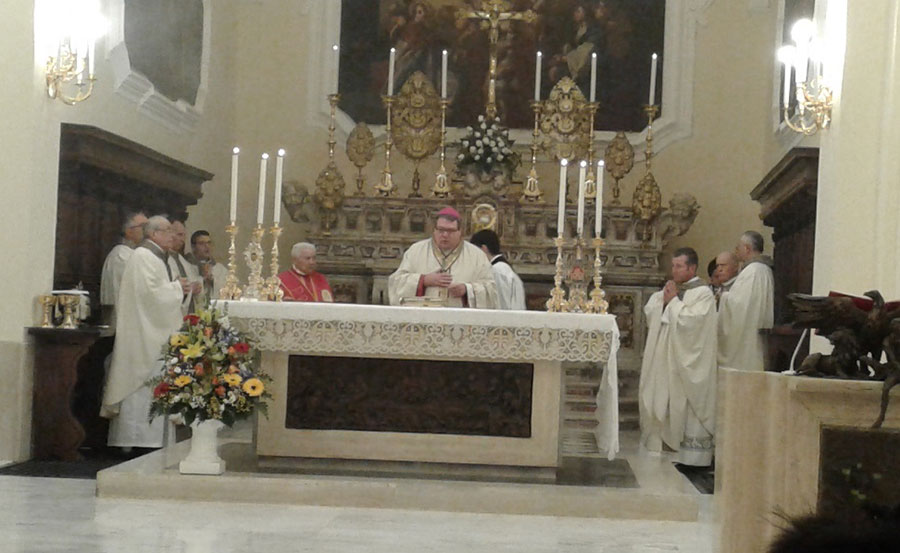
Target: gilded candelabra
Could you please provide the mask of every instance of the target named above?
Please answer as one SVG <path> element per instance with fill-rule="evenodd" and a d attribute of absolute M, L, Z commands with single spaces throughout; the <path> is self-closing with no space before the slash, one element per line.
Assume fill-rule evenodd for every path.
<path fill-rule="evenodd" d="M 238 279 L 236 275 L 236 249 L 235 238 L 239 228 L 233 223 L 226 227 L 226 231 L 230 237 L 230 245 L 228 251 L 229 258 L 228 267 L 228 274 L 225 285 L 219 290 L 219 299 L 228 300 L 236 300 L 241 299 L 242 291 L 238 283 Z"/>
<path fill-rule="evenodd" d="M 441 134 L 440 157 L 440 167 L 436 175 L 435 183 L 432 189 L 432 195 L 441 198 L 445 198 L 449 196 L 451 192 L 447 172 L 445 166 L 446 144 L 446 110 L 449 104 L 449 100 L 445 98 L 440 99 L 441 113 Z"/>
<path fill-rule="evenodd" d="M 659 213 L 661 209 L 661 192 L 651 170 L 653 153 L 652 146 L 653 137 L 652 128 L 652 122 L 658 112 L 658 105 L 645 105 L 644 110 L 648 118 L 648 123 L 645 156 L 645 174 L 639 182 L 634 192 L 632 210 L 635 218 L 643 222 L 642 240 L 646 242 L 651 239 L 651 227 L 650 223 Z"/>
<path fill-rule="evenodd" d="M 531 154 L 531 168 L 520 198 L 520 203 L 530 202 L 535 203 L 543 201 L 543 195 L 540 189 L 536 166 L 538 146 L 540 116 L 543 105 L 541 101 L 532 101 L 531 106 L 534 113 L 534 126 L 532 135 Z"/>
<path fill-rule="evenodd" d="M 265 282 L 263 298 L 268 301 L 273 301 L 278 302 L 282 301 L 284 295 L 278 275 L 279 271 L 279 251 L 278 242 L 282 229 L 277 223 L 271 227 L 269 231 L 273 239 L 273 243 L 271 252 L 270 275 Z"/>
<path fill-rule="evenodd" d="M 832 90 L 823 84 L 818 77 L 808 82 L 798 83 L 796 89 L 797 106 L 794 117 L 790 116 L 789 103 L 785 104 L 783 109 L 785 124 L 794 131 L 806 135 L 813 135 L 820 129 L 827 129 L 830 125 L 833 100 L 832 99 Z"/>
<path fill-rule="evenodd" d="M 586 274 L 584 267 L 584 239 L 579 233 L 574 242 L 575 254 L 567 279 L 569 288 L 568 307 L 567 311 L 572 312 L 579 313 L 587 311 Z"/>
<path fill-rule="evenodd" d="M 594 168 L 594 130 L 596 113 L 599 105 L 598 102 L 589 102 L 585 104 L 585 108 L 588 112 L 589 127 L 588 132 L 587 157 L 587 171 L 585 183 L 585 200 L 595 199 L 597 193 L 596 186 L 597 178 Z"/>
<path fill-rule="evenodd" d="M 384 95 L 382 99 L 385 106 L 387 115 L 385 131 L 386 132 L 385 151 L 385 163 L 380 182 L 374 186 L 377 193 L 383 197 L 389 197 L 395 192 L 396 187 L 393 181 L 390 163 L 391 150 L 393 144 L 391 127 L 392 107 L 394 96 L 390 96 Z"/>
<path fill-rule="evenodd" d="M 563 248 L 565 244 L 565 239 L 560 235 L 554 240 L 557 247 L 557 255 L 555 267 L 554 282 L 554 287 L 551 292 L 550 297 L 546 303 L 546 308 L 548 312 L 564 312 L 568 311 L 568 303 L 565 297 L 565 292 L 562 287 L 564 262 L 563 255 Z"/>
<path fill-rule="evenodd" d="M 594 260 L 593 264 L 594 268 L 594 285 L 589 295 L 590 299 L 587 304 L 585 311 L 589 313 L 602 314 L 607 314 L 608 307 L 608 303 L 605 299 L 605 293 L 602 289 L 602 261 L 600 253 L 604 243 L 603 239 L 599 237 L 595 237 L 592 242 L 594 250 Z"/>
<path fill-rule="evenodd" d="M 248 283 L 244 290 L 242 300 L 249 301 L 257 301 L 265 298 L 263 294 L 264 290 L 264 281 L 261 275 L 264 258 L 261 241 L 265 231 L 262 225 L 258 224 L 253 230 L 251 234 L 251 239 L 244 251 L 245 261 L 250 272 L 248 279 Z"/>

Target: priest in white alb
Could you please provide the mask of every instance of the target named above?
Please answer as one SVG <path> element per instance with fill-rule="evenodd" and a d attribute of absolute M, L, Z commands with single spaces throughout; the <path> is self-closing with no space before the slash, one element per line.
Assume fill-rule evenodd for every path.
<path fill-rule="evenodd" d="M 709 466 L 712 462 L 714 447 L 716 383 L 716 307 L 714 295 L 709 286 L 696 275 L 698 264 L 697 253 L 691 248 L 678 248 L 672 256 L 672 278 L 662 289 L 651 296 L 644 309 L 649 326 L 642 364 L 639 389 L 641 440 L 646 450 L 661 453 L 664 445 L 677 453 L 677 463 L 696 466 Z"/>
<path fill-rule="evenodd" d="M 499 305 L 494 277 L 490 263 L 479 248 L 462 239 L 461 218 L 458 212 L 450 207 L 446 207 L 437 214 L 432 237 L 415 243 L 405 252 L 399 268 L 387 279 L 390 305 L 401 305 L 403 299 L 421 297 L 432 298 L 445 302 L 447 306 L 492 309 Z"/>
<path fill-rule="evenodd" d="M 103 396 L 101 415 L 111 419 L 107 445 L 122 447 L 162 447 L 163 418 L 159 417 L 148 423 L 151 391 L 144 383 L 161 370 L 163 348 L 168 342 L 170 335 L 179 329 L 182 321 L 181 303 L 184 295 L 190 287 L 186 279 L 178 279 L 166 262 L 166 251 L 170 246 L 172 236 L 170 223 L 165 217 L 155 216 L 150 218 L 145 227 L 145 239 L 127 262 L 121 282 L 117 306 L 118 316 L 117 334 Z"/>
<path fill-rule="evenodd" d="M 774 281 L 771 258 L 762 254 L 764 243 L 761 235 L 754 231 L 747 231 L 741 236 L 735 252 L 742 265 L 741 270 L 728 291 L 722 293 L 719 305 L 718 342 L 718 360 L 719 366 L 747 370 L 763 371 L 767 344 L 767 331 L 772 328 L 774 321 Z"/>
<path fill-rule="evenodd" d="M 141 212 L 127 214 L 122 227 L 122 241 L 111 249 L 104 262 L 101 275 L 100 301 L 104 321 L 115 330 L 115 307 L 120 284 L 126 263 L 131 256 L 134 250 L 143 239 L 143 227 L 148 218 Z"/>

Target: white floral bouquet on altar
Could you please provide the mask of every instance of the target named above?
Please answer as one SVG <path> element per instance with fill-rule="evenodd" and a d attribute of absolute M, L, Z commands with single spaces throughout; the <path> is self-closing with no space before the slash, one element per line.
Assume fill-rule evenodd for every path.
<path fill-rule="evenodd" d="M 185 315 L 181 330 L 171 335 L 163 351 L 163 367 L 160 375 L 148 381 L 153 395 L 149 416 L 151 420 L 157 416 L 167 414 L 180 414 L 188 426 L 194 421 L 219 420 L 230 427 L 235 421 L 249 417 L 255 408 L 267 415 L 267 400 L 270 396 L 264 384 L 271 379 L 257 369 L 260 355 L 258 348 L 229 325 L 228 317 L 216 310 L 199 310 L 194 314 Z"/>
<path fill-rule="evenodd" d="M 477 123 L 466 128 L 467 135 L 461 139 L 459 152 L 457 156 L 457 167 L 461 170 L 477 170 L 484 173 L 490 173 L 498 168 L 510 174 L 520 164 L 520 156 L 512 150 L 514 141 L 509 138 L 509 131 L 500 124 L 499 118 L 488 118 L 483 115 L 479 115 Z"/>

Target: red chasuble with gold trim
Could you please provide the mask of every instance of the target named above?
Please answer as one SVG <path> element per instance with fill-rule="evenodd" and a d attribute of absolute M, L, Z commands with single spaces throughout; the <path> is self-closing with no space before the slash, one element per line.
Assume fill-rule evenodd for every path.
<path fill-rule="evenodd" d="M 278 275 L 284 295 L 284 301 L 319 302 L 334 302 L 333 294 L 329 284 L 325 276 L 318 272 L 314 272 L 304 275 L 292 267 L 291 269 L 283 272 Z"/>

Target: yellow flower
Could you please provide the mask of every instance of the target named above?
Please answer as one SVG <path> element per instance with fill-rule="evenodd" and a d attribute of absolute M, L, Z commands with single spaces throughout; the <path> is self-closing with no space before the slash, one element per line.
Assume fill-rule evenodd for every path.
<path fill-rule="evenodd" d="M 170 346 L 175 347 L 183 346 L 187 344 L 188 340 L 188 336 L 180 333 L 176 333 L 171 335 L 169 340 Z"/>
<path fill-rule="evenodd" d="M 242 388 L 244 392 L 248 395 L 252 397 L 256 397 L 261 395 L 264 390 L 264 386 L 262 382 L 257 378 L 250 378 L 244 382 Z"/>
<path fill-rule="evenodd" d="M 223 378 L 226 383 L 230 386 L 235 387 L 239 386 L 241 384 L 242 380 L 241 376 L 237 374 L 226 374 Z"/>
<path fill-rule="evenodd" d="M 189 345 L 187 348 L 182 348 L 179 352 L 183 355 L 184 359 L 198 358 L 203 356 L 205 349 L 202 343 L 197 342 Z"/>
<path fill-rule="evenodd" d="M 181 375 L 174 379 L 174 384 L 179 387 L 184 387 L 192 382 L 192 377 L 185 375 Z"/>

